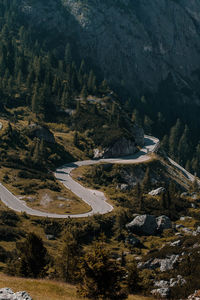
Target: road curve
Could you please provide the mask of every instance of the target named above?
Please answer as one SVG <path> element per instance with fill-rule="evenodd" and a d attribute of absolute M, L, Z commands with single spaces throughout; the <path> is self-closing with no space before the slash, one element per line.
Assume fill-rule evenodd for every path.
<path fill-rule="evenodd" d="M 106 202 L 106 198 L 104 193 L 94 190 L 88 189 L 84 187 L 77 182 L 70 176 L 70 172 L 75 168 L 77 168 L 81 166 L 97 164 L 101 162 L 104 162 L 116 164 L 129 164 L 138 163 L 146 161 L 150 159 L 149 153 L 154 152 L 159 146 L 159 140 L 153 137 L 149 136 L 145 136 L 144 142 L 145 140 L 144 147 L 140 151 L 135 154 L 128 156 L 116 158 L 111 158 L 95 160 L 78 161 L 73 163 L 67 164 L 57 169 L 55 173 L 55 177 L 70 190 L 84 201 L 91 207 L 91 211 L 81 214 L 56 214 L 44 212 L 30 208 L 24 202 L 20 200 L 11 193 L 4 185 L 0 183 L 0 198 L 3 203 L 10 208 L 18 212 L 25 212 L 30 215 L 35 216 L 41 217 L 58 218 L 76 218 L 87 217 L 91 216 L 95 214 L 104 214 L 109 212 L 113 210 L 113 206 Z"/>

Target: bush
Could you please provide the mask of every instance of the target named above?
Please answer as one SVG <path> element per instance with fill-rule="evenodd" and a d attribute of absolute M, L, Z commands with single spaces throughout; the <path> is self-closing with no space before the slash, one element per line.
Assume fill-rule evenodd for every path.
<path fill-rule="evenodd" d="M 0 211 L 0 225 L 16 226 L 17 224 L 20 220 L 19 216 L 13 211 Z"/>
<path fill-rule="evenodd" d="M 7 241 L 15 241 L 21 237 L 23 237 L 25 235 L 24 231 L 14 228 L 7 226 L 0 226 L 0 240 Z"/>

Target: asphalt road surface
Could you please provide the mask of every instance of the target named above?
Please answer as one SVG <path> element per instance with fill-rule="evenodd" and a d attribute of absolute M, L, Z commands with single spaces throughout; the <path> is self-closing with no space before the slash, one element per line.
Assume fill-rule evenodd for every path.
<path fill-rule="evenodd" d="M 20 200 L 11 193 L 7 188 L 0 184 L 0 198 L 3 203 L 10 208 L 18 212 L 25 212 L 30 215 L 41 217 L 60 218 L 67 218 L 69 217 L 74 218 L 87 217 L 96 214 L 105 214 L 112 211 L 113 207 L 108 203 L 104 193 L 94 190 L 89 189 L 84 187 L 73 179 L 70 175 L 71 171 L 75 168 L 80 166 L 96 164 L 102 162 L 106 162 L 116 164 L 132 164 L 147 161 L 152 158 L 149 155 L 150 153 L 155 151 L 159 146 L 159 140 L 153 137 L 145 136 L 145 143 L 143 148 L 137 153 L 129 156 L 117 158 L 113 158 L 94 160 L 80 161 L 64 165 L 56 170 L 55 177 L 67 188 L 84 201 L 91 207 L 91 211 L 81 214 L 57 214 L 42 212 L 28 207 L 24 202 Z"/>

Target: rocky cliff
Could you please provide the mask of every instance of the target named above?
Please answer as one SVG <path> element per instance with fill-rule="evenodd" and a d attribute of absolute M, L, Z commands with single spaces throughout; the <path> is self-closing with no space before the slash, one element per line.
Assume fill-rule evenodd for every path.
<path fill-rule="evenodd" d="M 102 75 L 115 85 L 125 85 L 129 90 L 134 88 L 136 92 L 146 89 L 155 89 L 158 85 L 160 81 L 165 79 L 170 73 L 186 86 L 190 84 L 189 78 L 194 75 L 194 71 L 200 66 L 200 41 L 199 37 L 200 27 L 200 2 L 197 0 L 184 0 L 178 1 L 168 0 L 134 0 L 103 1 L 99 0 L 61 0 L 39 1 L 23 0 L 21 3 L 21 11 L 27 16 L 28 20 L 35 24 L 48 29 L 51 34 L 55 31 L 61 32 L 76 43 L 77 47 L 81 50 L 81 54 L 86 58 L 92 59 L 94 65 L 101 69 Z"/>

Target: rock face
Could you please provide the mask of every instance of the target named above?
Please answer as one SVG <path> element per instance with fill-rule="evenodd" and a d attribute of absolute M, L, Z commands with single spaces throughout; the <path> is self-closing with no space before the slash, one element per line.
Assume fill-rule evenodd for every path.
<path fill-rule="evenodd" d="M 172 224 L 170 219 L 166 216 L 160 216 L 156 218 L 155 216 L 149 215 L 136 215 L 133 220 L 128 224 L 126 226 L 127 229 L 136 234 L 143 235 L 154 235 L 158 233 L 162 233 L 163 230 L 172 228 Z"/>
<path fill-rule="evenodd" d="M 160 262 L 160 271 L 163 272 L 173 269 L 175 262 L 176 264 L 179 258 L 179 255 L 172 255 L 170 256 L 165 259 L 161 259 Z"/>
<path fill-rule="evenodd" d="M 28 20 L 37 26 L 44 27 L 50 32 L 61 32 L 72 38 L 76 37 L 77 49 L 80 48 L 84 57 L 92 59 L 94 64 L 100 68 L 104 76 L 116 86 L 121 84 L 122 78 L 127 88 L 145 90 L 145 88 L 153 89 L 158 86 L 161 79 L 165 79 L 170 73 L 181 81 L 191 77 L 200 60 L 200 42 L 199 38 L 200 20 L 200 2 L 197 0 L 189 0 L 176 1 L 166 0 L 156 0 L 152 1 L 144 0 L 138 0 L 134 1 L 130 0 L 107 1 L 95 0 L 84 1 L 76 0 L 59 0 L 40 1 L 20 0 L 21 6 L 21 10 Z"/>
<path fill-rule="evenodd" d="M 144 144 L 144 132 L 142 128 L 136 125 L 134 125 L 134 126 L 131 133 L 132 137 L 132 139 L 128 139 L 124 137 L 119 138 L 119 139 L 112 144 L 105 148 L 101 149 L 98 148 L 94 149 L 94 158 L 103 158 L 116 157 L 125 156 L 133 154 L 138 151 L 138 146 L 142 147 Z"/>
<path fill-rule="evenodd" d="M 167 288 L 163 288 L 155 289 L 151 291 L 152 294 L 157 297 L 157 296 L 163 298 L 168 298 L 170 294 L 170 290 L 167 286 Z"/>
<path fill-rule="evenodd" d="M 177 278 L 171 278 L 170 281 L 163 280 L 154 282 L 154 287 L 156 287 L 156 289 L 153 289 L 151 292 L 152 294 L 156 296 L 160 296 L 162 298 L 168 298 L 170 294 L 170 288 L 177 286 L 182 286 L 186 284 L 186 280 L 180 275 L 178 275 Z"/>
<path fill-rule="evenodd" d="M 41 125 L 31 124 L 28 129 L 28 135 L 33 138 L 36 137 L 40 139 L 40 140 L 44 139 L 43 140 L 50 143 L 55 143 L 54 135 L 52 133 L 47 127 L 39 126 Z"/>
<path fill-rule="evenodd" d="M 134 141 L 128 140 L 125 138 L 123 137 L 120 139 L 112 145 L 111 146 L 100 151 L 99 149 L 95 149 L 94 154 L 94 158 L 102 158 L 117 157 L 129 155 L 134 153 L 138 151 L 138 149 L 136 144 Z"/>
<path fill-rule="evenodd" d="M 166 191 L 166 189 L 162 187 L 160 187 L 156 189 L 151 191 L 152 192 L 147 193 L 150 195 L 154 196 L 159 195 Z"/>
<path fill-rule="evenodd" d="M 134 218 L 133 221 L 126 225 L 126 228 L 133 232 L 134 233 L 139 234 L 150 235 L 154 235 L 156 232 L 157 226 L 156 219 L 154 216 L 148 215 L 139 215 Z"/>
<path fill-rule="evenodd" d="M 4 288 L 0 289 L 0 300 L 32 300 L 32 299 L 28 294 L 27 292 L 23 291 L 14 293 L 10 288 Z"/>
<path fill-rule="evenodd" d="M 157 230 L 160 232 L 164 231 L 163 230 L 172 228 L 172 224 L 170 218 L 164 215 L 162 216 L 161 216 L 157 218 L 156 217 L 157 226 Z"/>
<path fill-rule="evenodd" d="M 179 259 L 179 255 L 173 255 L 169 256 L 165 257 L 167 258 L 161 259 L 157 258 L 148 260 L 149 261 L 143 262 L 138 263 L 138 268 L 141 269 L 155 269 L 160 268 L 161 273 L 162 272 L 165 272 L 173 269 L 175 264 L 177 263 Z"/>

